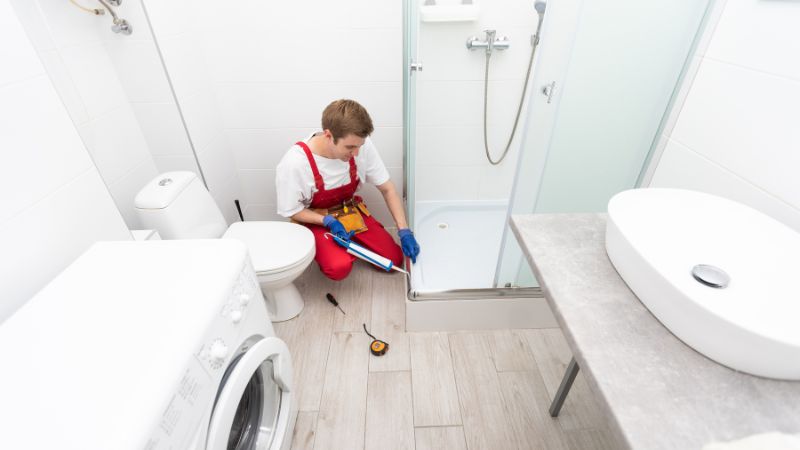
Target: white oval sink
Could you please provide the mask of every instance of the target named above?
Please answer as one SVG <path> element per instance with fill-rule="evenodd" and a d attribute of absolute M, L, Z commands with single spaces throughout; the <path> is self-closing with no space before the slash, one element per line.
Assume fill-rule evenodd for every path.
<path fill-rule="evenodd" d="M 657 319 L 677 337 L 702 354 L 733 369 L 769 378 L 800 380 L 800 276 L 800 234 L 781 223 L 747 206 L 714 195 L 679 189 L 634 189 L 617 194 L 609 202 L 606 235 L 606 250 L 611 261 L 625 282 Z M 692 272 L 696 265 L 709 265 L 722 270 L 730 278 L 727 286 L 720 289 L 696 280 Z"/>

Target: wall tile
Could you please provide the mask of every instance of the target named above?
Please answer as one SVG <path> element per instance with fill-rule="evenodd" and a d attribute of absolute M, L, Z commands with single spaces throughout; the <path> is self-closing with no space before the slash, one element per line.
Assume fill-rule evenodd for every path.
<path fill-rule="evenodd" d="M 180 99 L 179 101 L 193 145 L 197 149 L 207 146 L 210 142 L 223 132 L 221 118 L 217 111 L 217 107 L 214 98 L 210 91 L 204 89 L 197 92 L 192 96 Z"/>
<path fill-rule="evenodd" d="M 194 9 L 194 1 L 191 7 L 182 2 L 178 2 L 145 0 L 141 0 L 148 12 L 148 16 L 157 35 L 161 39 L 172 37 L 188 33 L 194 29 L 193 23 L 196 19 Z M 228 4 L 223 6 L 228 9 L 234 9 Z"/>
<path fill-rule="evenodd" d="M 246 220 L 251 221 L 285 221 L 288 220 L 277 214 L 277 207 L 273 204 L 269 204 L 251 203 L 243 210 L 243 214 Z"/>
<path fill-rule="evenodd" d="M 257 203 L 266 204 L 275 204 L 276 200 L 275 175 L 275 170 L 265 170 L 261 169 L 257 170 L 245 169 L 247 170 L 239 170 L 239 175 L 242 191 L 242 201 L 247 204 L 253 204 Z"/>
<path fill-rule="evenodd" d="M 225 128 L 278 128 L 283 127 L 296 128 L 317 127 L 322 110 L 332 101 L 341 98 L 352 98 L 363 104 L 370 113 L 375 126 L 383 127 L 392 126 L 402 126 L 402 84 L 393 82 L 366 82 L 362 83 L 220 83 L 216 90 Z"/>
<path fill-rule="evenodd" d="M 661 158 L 650 186 L 658 187 L 682 188 L 705 192 L 734 200 L 750 206 L 784 223 L 800 232 L 800 209 L 795 205 L 790 205 L 766 191 L 760 188 L 741 176 L 719 165 L 696 152 L 672 140 L 668 144 Z"/>
<path fill-rule="evenodd" d="M 241 205 L 241 190 L 239 185 L 238 178 L 234 177 L 228 180 L 224 183 L 215 186 L 211 193 L 228 224 L 231 224 L 240 220 L 235 203 L 236 198 L 240 200 Z"/>
<path fill-rule="evenodd" d="M 479 166 L 481 175 L 480 176 L 478 190 L 478 198 L 482 200 L 498 200 L 507 201 L 510 197 L 516 171 L 519 145 L 513 145 L 505 160 L 495 167 L 486 162 Z M 499 147 L 493 157 L 498 158 L 501 153 Z"/>
<path fill-rule="evenodd" d="M 171 171 L 187 171 L 194 172 L 199 178 L 199 171 L 194 156 L 188 155 L 183 156 L 154 156 L 153 159 L 158 172 L 161 173 Z"/>
<path fill-rule="evenodd" d="M 57 50 L 47 50 L 39 52 L 39 55 L 48 75 L 72 120 L 77 125 L 86 123 L 89 119 L 89 117 L 81 97 L 60 55 Z"/>
<path fill-rule="evenodd" d="M 161 63 L 155 44 L 152 40 L 115 40 L 104 42 L 110 58 L 129 101 L 134 102 L 174 102 L 173 98 L 164 68 Z"/>
<path fill-rule="evenodd" d="M 295 142 L 303 139 L 319 129 L 319 127 L 307 127 L 305 128 L 281 128 L 259 129 L 226 129 L 225 132 L 238 169 L 275 169 L 278 163 L 285 153 Z"/>
<path fill-rule="evenodd" d="M 0 86 L 10 83 L 28 79 L 40 75 L 44 72 L 42 65 L 34 52 L 30 52 L 28 45 L 8 45 L 2 47 L 2 51 L 1 55 L 4 63 L 4 70 L 0 71 Z M 19 36 L 25 40 L 25 34 L 21 24 L 11 6 L 7 1 L 0 4 L 0 30 L 3 30 L 3 36 Z"/>
<path fill-rule="evenodd" d="M 483 118 L 484 87 L 482 81 L 457 81 L 425 80 L 419 79 L 417 83 L 417 126 L 465 126 L 483 127 Z M 505 81 L 489 81 L 488 125 L 503 125 L 508 126 L 509 132 L 515 118 L 522 87 Z"/>
<path fill-rule="evenodd" d="M 793 2 L 749 0 L 737 0 L 727 2 L 706 54 L 709 57 L 778 75 L 800 80 L 800 61 L 797 57 L 800 52 L 800 42 L 797 38 L 797 24 L 800 19 L 800 4 Z"/>
<path fill-rule="evenodd" d="M 314 0 L 310 2 L 292 2 L 301 14 L 309 5 L 313 4 L 318 12 L 315 16 L 315 22 L 319 25 L 325 25 L 332 27 L 349 29 L 354 28 L 402 28 L 402 2 L 391 0 L 350 0 L 344 5 L 340 2 L 333 2 L 322 0 Z"/>
<path fill-rule="evenodd" d="M 224 135 L 220 133 L 213 138 L 206 147 L 198 147 L 197 152 L 199 163 L 206 180 L 208 187 L 212 192 L 216 191 L 217 187 L 221 187 L 231 179 L 237 177 L 237 170 L 226 139 Z"/>
<path fill-rule="evenodd" d="M 441 167 L 435 166 L 421 166 L 416 168 L 415 180 L 416 186 L 416 201 L 436 200 L 441 201 L 464 200 L 474 200 L 478 198 L 478 187 L 481 171 L 480 167 L 470 166 L 463 167 L 458 171 L 443 171 Z"/>
<path fill-rule="evenodd" d="M 152 157 L 148 151 L 147 145 L 132 110 L 128 105 L 124 106 L 109 112 L 102 117 L 79 127 L 80 134 L 94 162 L 106 183 L 113 184 L 134 167 L 146 160 L 152 161 Z"/>
<path fill-rule="evenodd" d="M 417 165 L 459 166 L 468 165 L 485 165 L 487 169 L 490 166 L 486 158 L 484 144 L 482 126 L 466 125 L 462 126 L 418 126 L 415 152 Z M 502 153 L 510 135 L 511 123 L 502 127 L 494 126 L 487 128 L 488 140 L 492 157 L 497 159 Z M 523 124 L 519 124 L 510 152 L 514 152 L 519 145 Z M 516 158 L 507 160 L 516 164 Z"/>
<path fill-rule="evenodd" d="M 219 82 L 285 82 L 294 81 L 343 82 L 366 81 L 402 81 L 402 34 L 400 29 L 348 29 L 331 32 L 327 27 L 316 32 L 310 27 L 303 33 L 295 33 L 293 29 L 282 26 L 263 28 L 257 33 L 250 29 L 228 30 L 208 33 L 203 38 L 209 61 L 215 61 L 209 67 L 213 78 Z M 321 51 L 320 45 L 323 41 L 329 49 L 358 49 L 358 51 Z M 291 35 L 291 45 L 275 45 L 286 40 Z"/>
<path fill-rule="evenodd" d="M 186 98 L 194 95 L 200 90 L 208 87 L 210 82 L 207 76 L 207 68 L 198 39 L 191 35 L 185 34 L 164 38 L 160 37 L 161 30 L 156 27 L 159 46 L 163 55 L 168 75 L 171 80 L 176 95 L 181 103 Z"/>
<path fill-rule="evenodd" d="M 93 243 L 104 240 L 130 240 L 131 236 L 98 174 L 93 168 L 89 168 L 86 172 L 52 193 L 20 214 L 0 223 L 0 247 L 5 255 L 14 255 L 0 258 L 0 290 L 3 294 L 0 304 L 0 321 L 5 319 Z"/>
<path fill-rule="evenodd" d="M 376 147 L 386 167 L 401 167 L 404 165 L 403 154 L 403 127 L 376 127 L 371 137 L 371 139 Z"/>
<path fill-rule="evenodd" d="M 55 49 L 55 44 L 52 39 L 47 25 L 36 1 L 26 0 L 10 0 L 9 2 L 17 16 L 18 20 L 34 47 L 39 52 Z M 0 14 L 6 21 L 10 21 L 13 17 L 7 9 L 0 13 Z M 0 29 L 7 30 L 11 30 L 13 25 L 4 24 Z M 18 28 L 14 33 L 18 36 Z M 10 35 L 9 31 L 6 32 Z"/>
<path fill-rule="evenodd" d="M 98 37 L 100 32 L 106 31 L 111 34 L 111 20 L 109 15 L 99 16 L 80 10 L 69 2 L 43 2 L 39 0 L 35 0 L 47 24 L 51 37 L 57 48 L 61 49 L 74 46 L 85 45 L 91 43 L 99 43 Z"/>
<path fill-rule="evenodd" d="M 138 121 L 151 154 L 155 157 L 162 156 L 192 156 L 192 149 L 177 107 L 173 101 L 168 103 L 132 103 L 131 105 Z"/>
<path fill-rule="evenodd" d="M 97 119 L 110 110 L 127 104 L 127 99 L 116 72 L 105 48 L 101 42 L 63 48 L 60 51 L 63 61 L 82 99 L 90 119 Z"/>
<path fill-rule="evenodd" d="M 0 221 L 15 215 L 90 168 L 92 163 L 77 133 L 47 77 L 41 76 L 22 82 L 0 88 L 0 149 L 0 192 L 13 194 L 3 196 L 3 206 L 0 210 Z"/>
<path fill-rule="evenodd" d="M 800 83 L 731 65 L 706 59 L 701 66 L 672 135 L 673 139 L 735 173 L 740 174 L 754 184 L 793 205 L 800 205 L 800 185 L 797 181 L 796 168 L 800 166 L 800 130 L 797 126 L 797 119 L 800 115 Z M 749 88 L 757 85 L 758 89 Z"/>

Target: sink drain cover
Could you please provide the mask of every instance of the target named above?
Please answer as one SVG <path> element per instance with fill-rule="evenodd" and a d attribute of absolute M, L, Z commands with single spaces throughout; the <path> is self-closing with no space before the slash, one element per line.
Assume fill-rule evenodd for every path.
<path fill-rule="evenodd" d="M 438 223 L 437 226 L 440 229 L 445 229 L 449 228 L 449 224 L 448 223 L 440 222 L 442 223 Z"/>
<path fill-rule="evenodd" d="M 730 276 L 720 268 L 711 265 L 699 264 L 693 267 L 692 272 L 693 277 L 699 282 L 705 285 L 715 288 L 723 288 L 727 287 L 730 281 Z"/>

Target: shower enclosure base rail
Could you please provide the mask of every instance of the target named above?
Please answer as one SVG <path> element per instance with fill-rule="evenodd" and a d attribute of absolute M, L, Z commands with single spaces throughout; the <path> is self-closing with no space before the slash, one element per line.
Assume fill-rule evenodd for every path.
<path fill-rule="evenodd" d="M 490 288 L 468 289 L 456 289 L 434 292 L 423 292 L 415 291 L 410 289 L 408 293 L 408 299 L 413 301 L 422 300 L 457 299 L 465 300 L 474 299 L 491 299 L 514 298 L 533 298 L 544 297 L 540 287 L 528 287 L 524 288 L 510 287 L 508 288 Z"/>
<path fill-rule="evenodd" d="M 503 288 L 501 289 L 472 289 L 458 290 L 436 293 L 417 294 L 415 298 L 410 290 L 406 303 L 406 330 L 410 332 L 502 329 L 517 328 L 551 328 L 559 327 L 539 288 Z"/>

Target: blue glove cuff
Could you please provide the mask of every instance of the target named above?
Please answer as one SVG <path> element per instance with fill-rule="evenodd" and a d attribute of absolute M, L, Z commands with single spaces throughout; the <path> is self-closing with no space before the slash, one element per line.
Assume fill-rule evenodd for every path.
<path fill-rule="evenodd" d="M 334 216 L 330 215 L 326 215 L 323 219 L 323 226 L 328 227 L 330 227 L 331 223 L 332 223 L 337 220 Z"/>
<path fill-rule="evenodd" d="M 398 235 L 401 239 L 406 236 L 413 236 L 413 232 L 408 228 L 403 228 L 398 230 Z"/>

